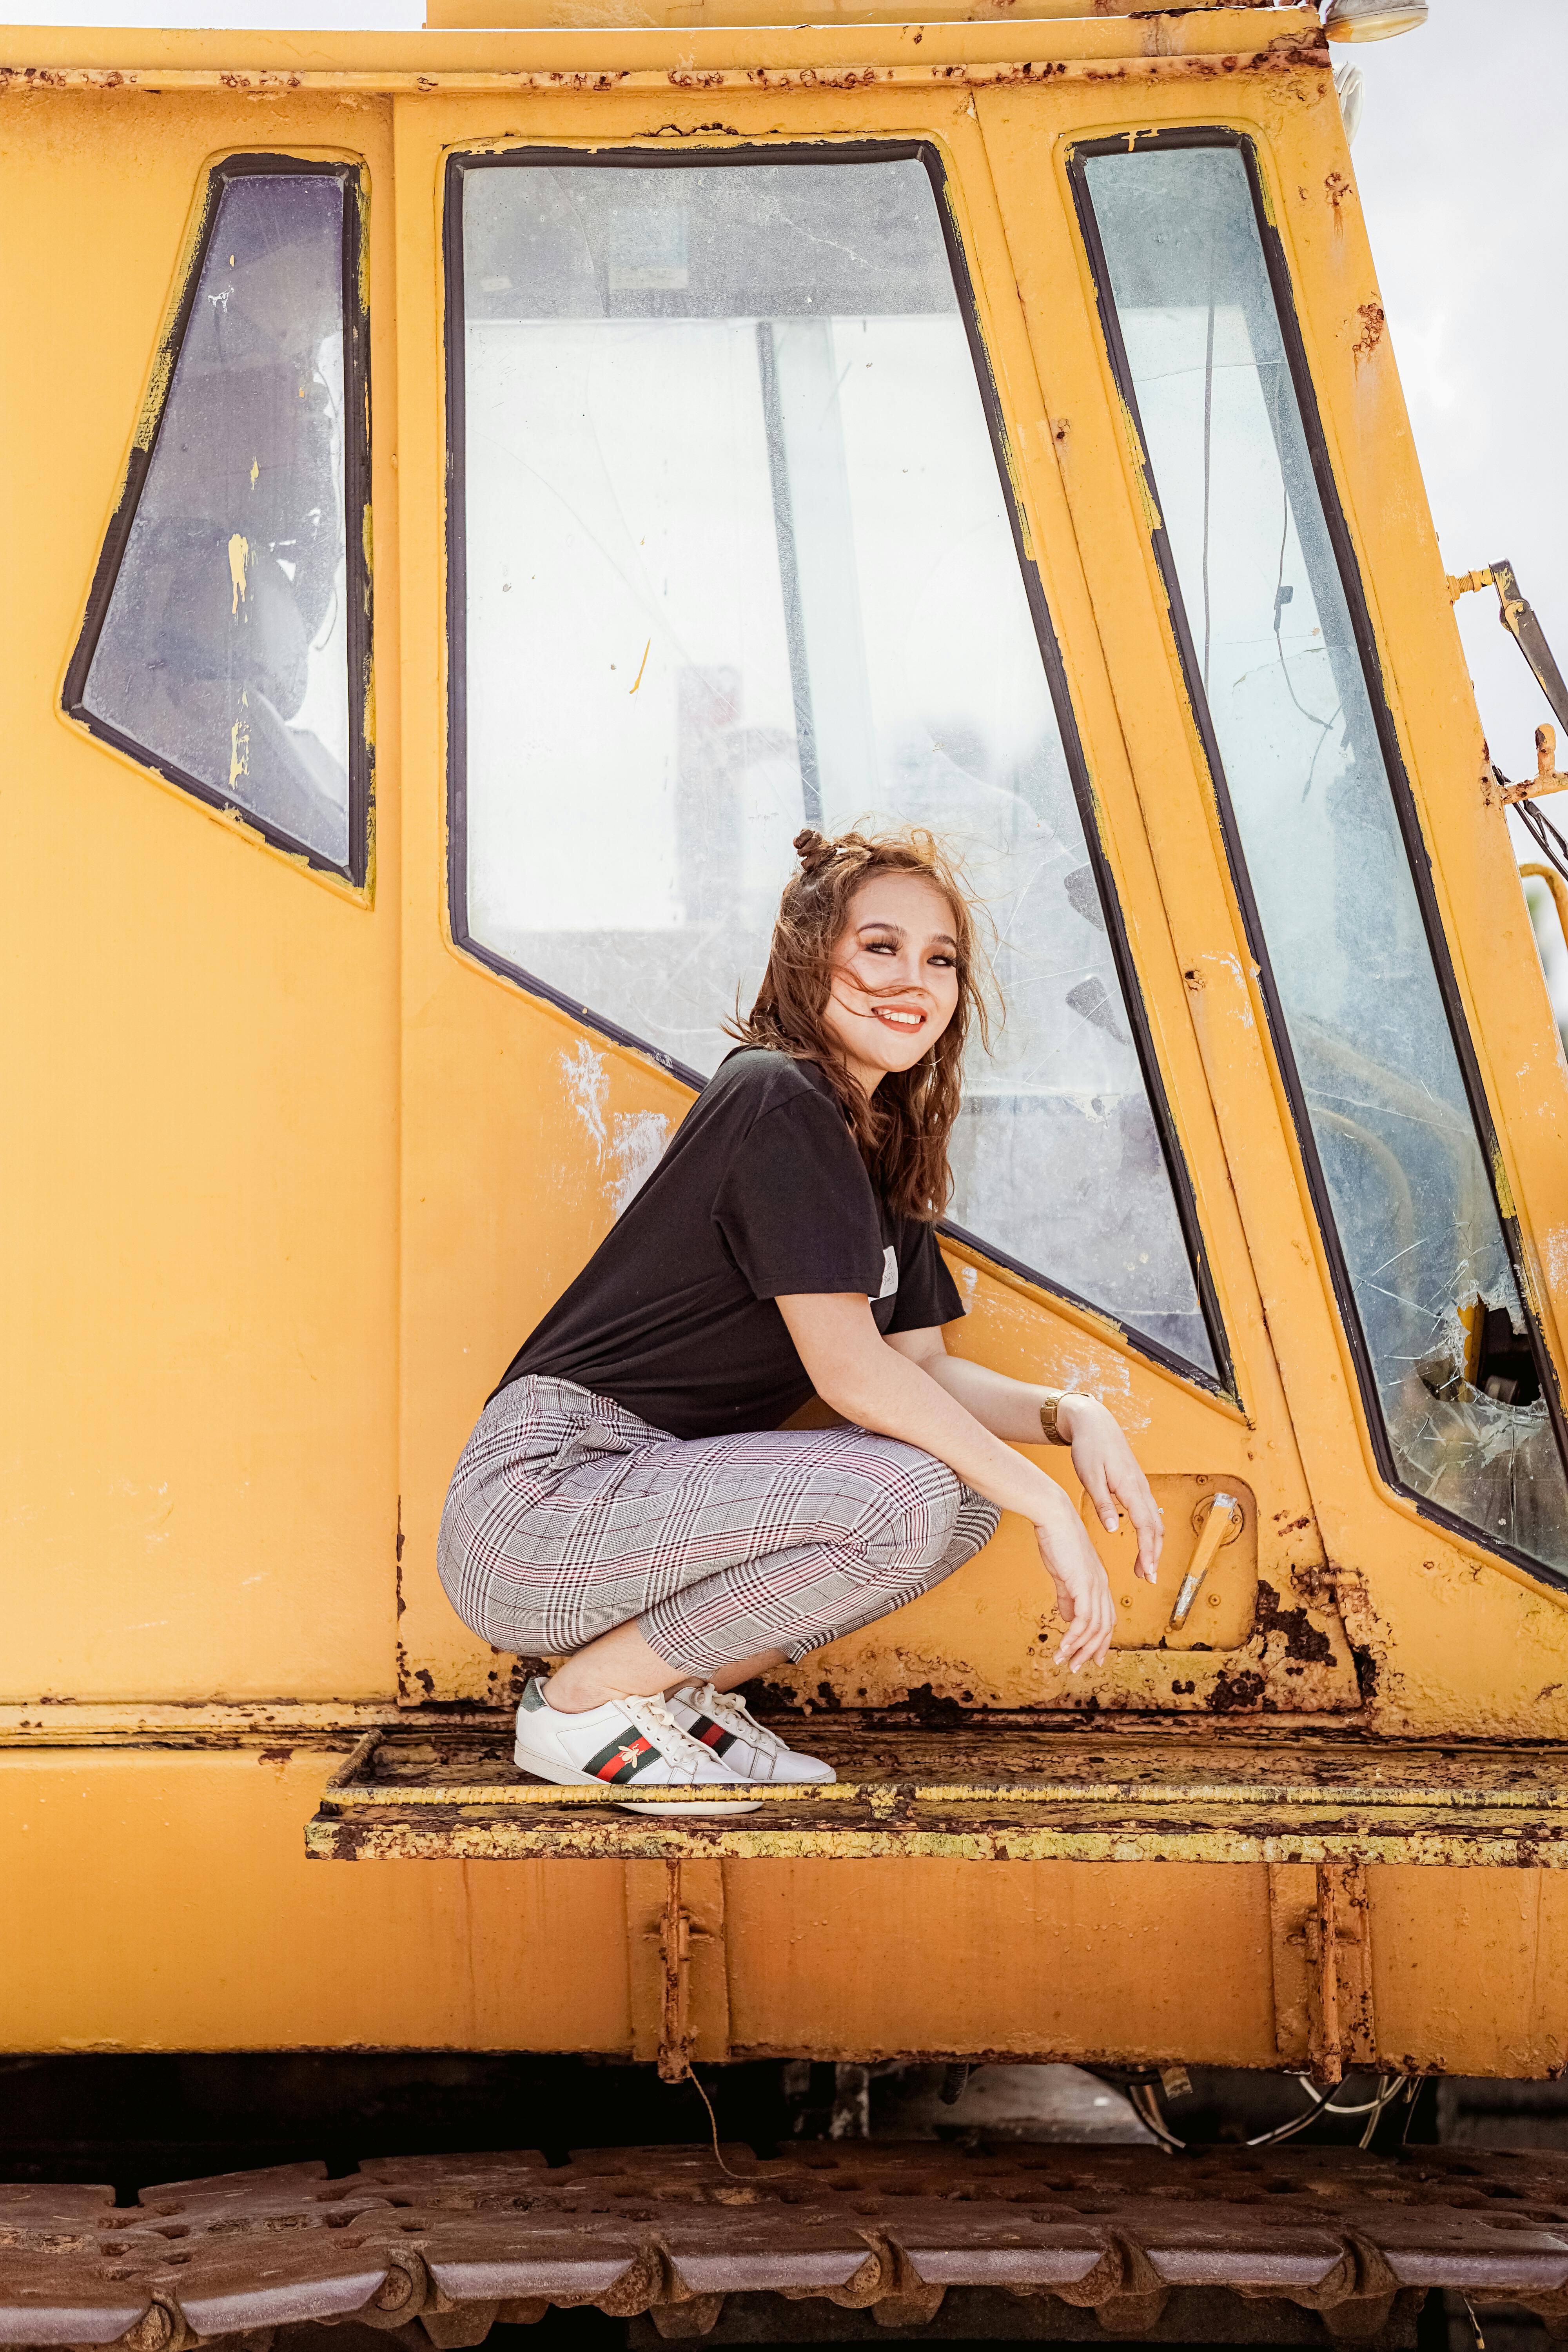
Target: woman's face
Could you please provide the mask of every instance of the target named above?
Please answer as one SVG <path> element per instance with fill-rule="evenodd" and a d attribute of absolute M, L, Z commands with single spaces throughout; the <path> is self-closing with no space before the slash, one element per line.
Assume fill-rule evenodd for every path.
<path fill-rule="evenodd" d="M 960 989 L 953 912 L 946 896 L 933 882 L 917 874 L 895 873 L 875 876 L 860 885 L 850 902 L 846 927 L 836 945 L 825 1024 L 848 1066 L 869 1093 L 886 1074 L 908 1069 L 929 1054 L 955 1015 Z"/>

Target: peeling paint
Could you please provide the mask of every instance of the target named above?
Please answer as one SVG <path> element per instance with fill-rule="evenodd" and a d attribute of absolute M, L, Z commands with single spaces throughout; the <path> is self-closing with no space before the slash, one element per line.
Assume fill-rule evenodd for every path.
<path fill-rule="evenodd" d="M 242 689 L 239 714 L 231 726 L 231 752 L 227 790 L 236 794 L 239 781 L 249 773 L 249 747 L 248 693 Z"/>
<path fill-rule="evenodd" d="M 651 1111 L 616 1114 L 610 1156 L 613 1168 L 612 1195 L 616 1216 L 619 1216 L 642 1186 L 663 1154 L 669 1141 L 670 1123 L 668 1115 Z"/>
<path fill-rule="evenodd" d="M 644 1183 L 669 1142 L 670 1120 L 667 1114 L 653 1111 L 618 1112 L 608 1121 L 609 1076 L 603 1055 L 585 1038 L 580 1038 L 572 1051 L 557 1055 L 571 1108 L 593 1148 L 595 1167 L 605 1172 L 605 1192 L 616 1217 L 621 1213 Z"/>
<path fill-rule="evenodd" d="M 1568 1287 L 1568 1228 L 1559 1226 L 1542 1237 L 1541 1247 L 1549 1286 L 1555 1294 Z"/>
<path fill-rule="evenodd" d="M 596 1158 L 602 1161 L 608 1140 L 605 1116 L 608 1095 L 608 1077 L 603 1056 L 586 1038 L 580 1038 L 570 1054 L 563 1053 L 556 1057 L 564 1077 L 571 1107 L 595 1147 Z"/>

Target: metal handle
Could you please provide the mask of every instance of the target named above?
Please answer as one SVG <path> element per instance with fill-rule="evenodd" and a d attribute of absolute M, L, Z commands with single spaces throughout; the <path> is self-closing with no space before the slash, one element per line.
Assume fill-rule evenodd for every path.
<path fill-rule="evenodd" d="M 1194 1601 L 1215 1559 L 1240 1508 L 1236 1498 L 1226 1492 L 1215 1492 L 1169 1619 L 1168 1630 L 1180 1630 L 1185 1624 Z"/>
<path fill-rule="evenodd" d="M 1547 883 L 1551 890 L 1564 944 L 1568 947 L 1568 884 L 1549 866 L 1532 862 L 1520 866 L 1521 877 L 1538 878 Z"/>

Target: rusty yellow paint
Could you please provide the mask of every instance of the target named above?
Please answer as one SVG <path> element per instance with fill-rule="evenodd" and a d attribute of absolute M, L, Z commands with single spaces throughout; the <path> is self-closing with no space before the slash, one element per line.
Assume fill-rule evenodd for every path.
<path fill-rule="evenodd" d="M 311 1859 L 331 1862 L 490 1862 L 716 1858 L 752 1862 L 824 1860 L 841 1864 L 871 1859 L 914 1862 L 1247 1865 L 1312 1863 L 1556 1872 L 1568 1869 L 1568 1843 L 1488 1819 L 1467 1821 L 1462 1833 L 1412 1819 L 1390 1819 L 1373 1828 L 1342 1828 L 1279 1806 L 1267 1828 L 1244 1829 L 1200 1806 L 1177 1827 L 1163 1820 L 1133 1820 L 1120 1826 L 1066 1808 L 1048 1824 L 997 1817 L 996 1808 L 954 1802 L 927 1810 L 914 1803 L 897 1823 L 705 1824 L 700 1831 L 674 1820 L 539 1822 L 491 1808 L 446 1820 L 426 1812 L 347 1822 L 313 1820 L 306 1826 L 305 1849 Z"/>
<path fill-rule="evenodd" d="M 1568 2057 L 1568 1909 L 1554 1771 L 1525 1794 L 1500 1776 L 1511 1743 L 1568 1739 L 1568 1611 L 1561 1596 L 1382 1487 L 1241 922 L 1150 541 L 1159 520 L 1109 368 L 1065 173 L 1073 141 L 1216 121 L 1251 136 L 1288 268 L 1455 964 L 1549 1346 L 1568 1370 L 1568 1087 L 1500 809 L 1480 787 L 1482 741 L 1387 340 L 1362 332 L 1377 289 L 1314 9 L 1082 6 L 844 5 L 817 26 L 770 24 L 768 0 L 671 1 L 577 26 L 566 0 L 515 0 L 515 24 L 470 26 L 447 19 L 424 34 L 294 35 L 13 28 L 0 76 L 0 266 L 9 336 L 40 360 L 5 381 L 5 445 L 24 450 L 0 598 L 12 772 L 6 938 L 27 1002 L 7 1030 L 6 1104 L 37 1149 L 6 1162 L 0 1273 L 17 1337 L 5 1354 L 8 1602 L 0 1709 L 0 1842 L 30 1932 L 0 1952 L 0 2029 L 12 2047 L 657 2047 L 666 1860 L 681 1860 L 696 2054 L 951 2053 L 1300 2063 L 1325 2013 L 1298 1943 L 1313 1866 L 1364 1871 L 1367 1938 L 1333 1979 L 1345 2046 L 1389 2065 L 1542 2074 Z M 498 1370 L 609 1224 L 616 1118 L 679 1119 L 689 1097 L 668 1074 L 460 954 L 447 903 L 442 171 L 449 151 L 522 143 L 685 152 L 884 138 L 931 142 L 944 162 L 1029 548 L 1055 621 L 1095 802 L 1237 1367 L 1229 1398 L 1159 1370 L 1115 1326 L 955 1244 L 949 1255 L 972 1310 L 952 1344 L 1003 1370 L 1104 1393 L 1162 1482 L 1252 1496 L 1254 1556 L 1224 1599 L 1224 1641 L 1174 1652 L 1144 1622 L 1092 1679 L 1064 1677 L 1028 1531 L 1009 1522 L 985 1555 L 915 1606 L 775 1677 L 816 1733 L 844 1709 L 1111 1721 L 1148 1769 L 1004 1774 L 931 1769 L 897 1795 L 849 1777 L 813 1818 L 655 1826 L 574 1797 L 507 1799 L 481 1780 L 425 1803 L 345 1789 L 311 1849 L 384 1853 L 381 1870 L 310 1868 L 301 1837 L 331 1771 L 364 1732 L 424 1721 L 494 1738 L 515 1672 L 457 1622 L 435 1577 L 435 1535 L 448 1472 Z M 373 418 L 376 682 L 367 695 L 377 897 L 316 876 L 59 719 L 57 689 L 131 455 L 149 446 L 214 160 L 258 148 L 358 163 Z M 1300 1771 L 1238 1772 L 1230 1733 L 1266 1712 L 1293 1738 L 1345 1733 L 1370 1768 L 1329 1799 Z M 158 1964 L 129 1972 L 111 1958 L 153 1902 Z M 1152 1780 L 1152 1716 L 1203 1768 Z M 1455 1744 L 1498 1765 L 1470 1788 L 1426 1766 Z"/>
<path fill-rule="evenodd" d="M 748 0 L 724 0 L 722 25 L 661 26 L 650 9 L 637 26 L 557 25 L 507 30 L 433 27 L 416 35 L 247 35 L 237 54 L 233 34 L 96 29 L 89 44 L 57 26 L 11 28 L 12 58 L 0 67 L 0 96 L 82 91 L 102 98 L 147 89 L 294 99 L 324 89 L 340 97 L 512 96 L 530 89 L 588 98 L 646 87 L 675 89 L 738 86 L 811 89 L 820 97 L 860 89 L 892 74 L 918 85 L 1050 68 L 1050 79 L 1217 78 L 1252 68 L 1284 81 L 1310 43 L 1325 79 L 1329 60 L 1311 6 L 1177 10 L 1168 18 L 1035 5 L 1022 20 L 1011 8 L 986 21 L 966 8 L 932 6 L 912 20 L 890 6 L 807 26 L 796 23 L 745 21 Z"/>
<path fill-rule="evenodd" d="M 1383 1745 L 1373 1760 L 1355 1738 L 1294 1728 L 1279 1736 L 1115 1732 L 1104 1739 L 1043 1730 L 1018 1717 L 942 1733 L 888 1727 L 872 1715 L 825 1724 L 812 1743 L 840 1774 L 830 1783 L 720 1793 L 686 1819 L 675 1796 L 659 1814 L 644 1813 L 605 1786 L 558 1788 L 520 1780 L 510 1766 L 510 1734 L 367 1732 L 327 1784 L 305 1845 L 314 1860 L 510 1861 L 526 1857 L 693 1860 L 906 1859 L 1366 1866 L 1379 1863 L 1486 1869 L 1568 1867 L 1568 1763 L 1544 1767 L 1537 1751 Z"/>

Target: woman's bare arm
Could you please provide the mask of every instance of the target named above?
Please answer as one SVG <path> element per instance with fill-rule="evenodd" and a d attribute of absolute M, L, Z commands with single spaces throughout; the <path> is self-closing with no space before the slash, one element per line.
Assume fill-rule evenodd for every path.
<path fill-rule="evenodd" d="M 1154 1583 L 1163 1540 L 1163 1526 L 1145 1475 L 1114 1415 L 1098 1400 L 1070 1392 L 1062 1398 L 1057 1418 L 1058 1432 L 1070 1444 L 1074 1469 L 1109 1531 L 1117 1529 L 1117 1504 L 1126 1510 L 1138 1538 L 1137 1574 Z M 1013 1379 L 979 1363 L 948 1355 L 940 1328 L 888 1336 L 885 1345 L 920 1366 L 995 1435 L 1016 1444 L 1041 1443 L 1040 1405 L 1056 1391 Z"/>
<path fill-rule="evenodd" d="M 946 1463 L 965 1484 L 1031 1521 L 1068 1629 L 1057 1654 L 1075 1673 L 1085 1664 L 1103 1662 L 1115 1626 L 1107 1573 L 1064 1489 L 991 1430 L 925 1366 L 887 1344 L 874 1323 L 868 1300 L 861 1294 L 804 1294 L 778 1298 L 777 1305 L 818 1397 L 845 1419 L 920 1448 Z"/>

